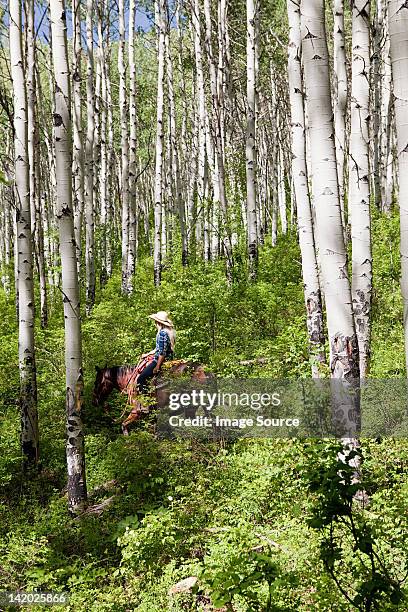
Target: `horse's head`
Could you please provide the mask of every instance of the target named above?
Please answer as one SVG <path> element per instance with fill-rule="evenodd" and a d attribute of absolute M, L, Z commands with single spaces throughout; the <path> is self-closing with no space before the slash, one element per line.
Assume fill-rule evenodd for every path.
<path fill-rule="evenodd" d="M 97 365 L 95 368 L 97 372 L 95 382 L 93 393 L 93 406 L 100 406 L 101 404 L 114 388 L 114 383 L 112 375 L 112 368 L 104 367 L 106 368 L 99 368 Z"/>

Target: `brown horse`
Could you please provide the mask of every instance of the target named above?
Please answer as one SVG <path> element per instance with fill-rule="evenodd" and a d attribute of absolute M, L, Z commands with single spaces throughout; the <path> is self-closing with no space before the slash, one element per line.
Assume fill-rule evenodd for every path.
<path fill-rule="evenodd" d="M 100 368 L 96 367 L 97 372 L 93 394 L 93 406 L 101 406 L 113 390 L 117 390 L 122 393 L 127 395 L 127 403 L 131 410 L 129 414 L 122 423 L 122 432 L 128 436 L 128 426 L 139 419 L 150 410 L 138 400 L 137 375 L 138 366 L 130 365 Z M 166 379 L 189 375 L 188 379 L 193 382 L 202 383 L 212 378 L 213 374 L 205 372 L 203 365 L 193 362 L 178 360 L 165 363 L 165 373 Z M 166 390 L 165 379 L 162 373 L 153 378 L 153 391 L 152 396 L 157 407 L 163 407 L 166 403 L 169 394 Z"/>

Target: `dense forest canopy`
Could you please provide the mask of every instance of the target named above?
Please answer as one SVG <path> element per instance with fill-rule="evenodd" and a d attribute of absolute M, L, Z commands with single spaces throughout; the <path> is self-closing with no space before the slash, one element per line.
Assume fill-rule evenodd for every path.
<path fill-rule="evenodd" d="M 408 9 L 404 0 L 331 0 L 159 0 L 138 3 L 134 0 L 0 0 L 0 590 L 67 593 L 71 610 L 184 610 L 285 611 L 406 610 L 408 446 L 393 406 L 405 402 L 403 388 L 408 350 Z M 200 440 L 196 438 L 164 439 L 158 434 L 156 396 L 143 405 L 126 376 L 153 345 L 156 323 L 163 319 L 176 327 L 175 360 L 152 361 L 158 375 L 177 367 L 213 380 L 318 380 L 331 379 L 333 416 L 349 426 L 347 440 L 285 438 Z M 359 439 L 360 399 L 370 391 L 369 380 L 384 379 L 387 399 L 378 417 L 399 435 L 394 438 Z M 104 412 L 101 401 L 116 386 L 124 393 L 111 394 Z M 353 391 L 346 400 L 332 389 Z"/>

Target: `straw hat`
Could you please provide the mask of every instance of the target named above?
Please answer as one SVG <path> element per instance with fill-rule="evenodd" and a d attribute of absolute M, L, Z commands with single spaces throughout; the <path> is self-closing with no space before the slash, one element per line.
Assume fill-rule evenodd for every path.
<path fill-rule="evenodd" d="M 165 311 L 159 311 L 159 312 L 149 315 L 149 319 L 150 318 L 159 323 L 168 327 L 174 327 L 173 323 L 169 318 L 169 314 Z"/>

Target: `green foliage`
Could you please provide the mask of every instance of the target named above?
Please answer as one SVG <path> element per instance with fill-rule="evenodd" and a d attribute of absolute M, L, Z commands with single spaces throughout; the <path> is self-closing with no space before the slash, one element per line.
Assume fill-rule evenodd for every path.
<path fill-rule="evenodd" d="M 91 316 L 83 320 L 87 478 L 91 505 L 111 500 L 101 515 L 90 514 L 74 520 L 67 513 L 65 491 L 64 335 L 60 294 L 51 295 L 49 326 L 41 331 L 37 314 L 36 333 L 42 468 L 30 483 L 22 477 L 19 444 L 17 329 L 13 299 L 0 292 L 0 515 L 0 589 L 68 590 L 71 611 L 138 610 L 143 612 L 195 610 L 213 604 L 238 612 L 253 610 L 342 612 L 352 608 L 336 585 L 332 573 L 360 609 L 369 599 L 381 610 L 404 609 L 405 602 L 396 604 L 398 598 L 406 595 L 406 535 L 408 531 L 408 446 L 405 440 L 364 441 L 364 486 L 370 497 L 370 507 L 361 510 L 351 500 L 356 487 L 337 460 L 338 446 L 327 442 L 288 440 L 241 440 L 234 443 L 201 444 L 196 441 L 162 441 L 155 436 L 154 416 L 137 425 L 127 439 L 119 435 L 119 426 L 90 405 L 96 366 L 136 363 L 140 353 L 153 348 L 155 329 L 147 315 L 159 309 L 169 309 L 178 331 L 176 357 L 196 359 L 223 376 L 305 377 L 310 375 L 299 254 L 294 235 L 285 237 L 273 249 L 267 242 L 260 255 L 258 280 L 248 286 L 237 246 L 236 284 L 228 288 L 222 264 L 193 263 L 185 270 L 177 257 L 166 263 L 161 287 L 153 287 L 151 258 L 140 259 L 133 296 L 120 296 L 120 276 L 117 271 L 102 290 Z M 400 298 L 399 293 L 398 219 L 393 217 L 374 219 L 374 304 L 372 374 L 379 377 L 397 376 L 404 372 Z M 168 589 L 190 575 L 198 578 L 196 591 L 171 595 Z M 110 401 L 113 416 L 119 417 L 126 403 L 119 394 Z M 373 572 L 365 561 L 374 551 L 383 562 Z M 239 364 L 260 357 L 267 363 Z"/>
<path fill-rule="evenodd" d="M 325 445 L 326 460 L 324 465 L 316 465 L 316 448 L 310 448 L 311 461 L 307 474 L 309 490 L 316 495 L 316 501 L 312 509 L 309 525 L 320 533 L 320 557 L 327 572 L 334 580 L 344 599 L 356 609 L 363 611 L 378 610 L 386 610 L 395 605 L 402 604 L 407 601 L 401 587 L 405 581 L 404 564 L 396 563 L 395 556 L 387 554 L 382 543 L 381 532 L 363 510 L 354 507 L 356 497 L 363 489 L 365 480 L 356 481 L 356 469 L 353 464 L 356 459 L 361 461 L 361 451 L 352 450 L 344 452 L 344 448 L 339 444 Z M 353 583 L 349 584 L 351 572 L 353 577 Z"/>

